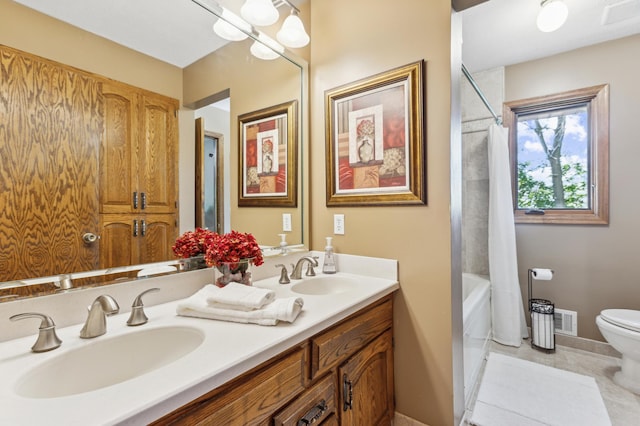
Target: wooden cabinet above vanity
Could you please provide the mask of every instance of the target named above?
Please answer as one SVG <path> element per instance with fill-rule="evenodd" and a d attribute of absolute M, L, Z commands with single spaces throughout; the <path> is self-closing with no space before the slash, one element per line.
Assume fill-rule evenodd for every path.
<path fill-rule="evenodd" d="M 389 295 L 296 346 L 189 403 L 156 421 L 153 425 L 258 425 L 293 426 L 309 424 L 334 425 L 390 425 L 394 411 L 392 328 L 392 296 Z"/>

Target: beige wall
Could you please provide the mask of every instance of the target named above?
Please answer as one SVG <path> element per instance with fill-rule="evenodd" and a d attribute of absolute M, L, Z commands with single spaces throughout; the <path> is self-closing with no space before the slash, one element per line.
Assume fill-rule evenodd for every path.
<path fill-rule="evenodd" d="M 640 294 L 638 290 L 638 247 L 640 236 L 636 214 L 640 211 L 640 198 L 633 177 L 637 175 L 640 156 L 640 145 L 638 141 L 638 125 L 640 90 L 637 77 L 640 66 L 640 34 L 559 55 L 506 68 L 506 101 L 521 99 L 606 83 L 610 85 L 610 225 L 603 226 L 516 225 L 520 284 L 525 297 L 527 293 L 527 269 L 533 267 L 547 267 L 555 270 L 554 281 L 534 283 L 534 296 L 551 299 L 557 307 L 577 311 L 579 337 L 603 340 L 595 324 L 595 318 L 600 311 L 607 308 L 621 308 L 640 309 Z"/>
<path fill-rule="evenodd" d="M 450 2 L 446 0 L 419 1 L 317 0 L 311 4 L 311 117 L 311 239 L 313 249 L 322 250 L 325 236 L 333 236 L 333 214 L 345 214 L 346 235 L 333 237 L 337 252 L 398 259 L 401 289 L 395 298 L 395 375 L 397 411 L 422 422 L 434 425 L 453 425 L 451 300 L 450 219 L 449 209 L 450 113 Z M 324 91 L 420 59 L 427 60 L 426 97 L 428 207 L 326 207 Z"/>
<path fill-rule="evenodd" d="M 251 112 L 294 100 L 300 100 L 301 86 L 301 75 L 300 68 L 283 59 L 264 61 L 253 57 L 248 51 L 253 40 L 248 39 L 241 42 L 230 44 L 190 65 L 184 69 L 184 97 L 185 105 L 191 105 L 228 89 L 231 95 L 230 128 L 230 135 L 225 143 L 229 143 L 230 203 L 231 229 L 253 233 L 262 244 L 277 245 L 280 240 L 277 234 L 282 232 L 282 213 L 292 213 L 292 232 L 288 233 L 287 242 L 292 243 L 301 243 L 301 210 L 297 208 L 264 208 L 238 207 L 238 179 L 239 157 L 238 142 L 239 138 L 238 119 L 239 115 Z"/>

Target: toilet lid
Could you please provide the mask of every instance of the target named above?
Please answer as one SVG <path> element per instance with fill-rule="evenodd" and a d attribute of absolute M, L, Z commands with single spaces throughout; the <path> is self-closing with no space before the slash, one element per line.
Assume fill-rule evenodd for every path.
<path fill-rule="evenodd" d="M 620 309 L 608 309 L 601 312 L 601 317 L 608 322 L 627 329 L 635 331 L 640 332 L 640 311 L 636 310 Z"/>

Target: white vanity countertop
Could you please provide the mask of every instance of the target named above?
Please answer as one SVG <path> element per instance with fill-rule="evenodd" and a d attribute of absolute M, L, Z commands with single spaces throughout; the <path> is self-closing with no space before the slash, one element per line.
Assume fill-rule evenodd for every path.
<path fill-rule="evenodd" d="M 382 278 L 340 272 L 334 276 L 352 277 L 360 281 L 356 290 L 351 290 L 335 295 L 300 295 L 291 291 L 291 285 L 279 285 L 276 277 L 255 282 L 256 286 L 274 289 L 278 298 L 296 296 L 304 299 L 303 310 L 293 324 L 281 322 L 275 326 L 265 326 L 200 319 L 176 316 L 176 301 L 144 308 L 150 322 L 139 327 L 127 327 L 125 323 L 128 317 L 126 313 L 107 318 L 107 335 L 87 340 L 78 338 L 82 324 L 58 329 L 58 335 L 63 341 L 61 348 L 45 353 L 34 353 L 29 350 L 36 338 L 37 323 L 33 335 L 0 343 L 0 425 L 68 425 L 145 424 L 166 414 L 316 334 L 369 304 L 398 289 L 396 261 L 382 260 L 395 270 L 390 273 L 381 274 Z M 193 327 L 205 334 L 204 342 L 189 354 L 165 366 L 124 382 L 97 390 L 74 395 L 54 398 L 28 398 L 17 395 L 13 390 L 15 384 L 25 372 L 69 350 L 122 334 L 137 332 L 146 329 L 176 325 Z M 65 381 L 65 372 L 60 370 L 60 381 Z"/>

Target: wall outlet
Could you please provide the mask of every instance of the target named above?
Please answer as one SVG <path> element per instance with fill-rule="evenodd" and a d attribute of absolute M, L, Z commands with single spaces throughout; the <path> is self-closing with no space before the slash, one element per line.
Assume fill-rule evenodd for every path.
<path fill-rule="evenodd" d="M 291 232 L 292 230 L 292 217 L 290 213 L 283 213 L 282 217 L 283 225 L 283 231 L 287 232 Z"/>
<path fill-rule="evenodd" d="M 345 233 L 345 221 L 344 214 L 335 214 L 334 217 L 334 234 L 339 235 L 344 235 Z"/>

